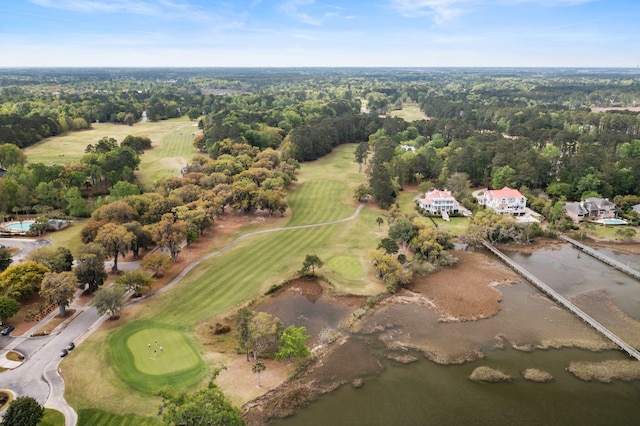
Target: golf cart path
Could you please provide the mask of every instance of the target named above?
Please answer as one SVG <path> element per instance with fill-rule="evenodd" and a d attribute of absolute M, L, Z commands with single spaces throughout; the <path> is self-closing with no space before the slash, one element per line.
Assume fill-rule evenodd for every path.
<path fill-rule="evenodd" d="M 232 241 L 225 246 L 196 260 L 183 269 L 183 271 L 179 274 L 170 282 L 165 286 L 155 291 L 133 301 L 129 302 L 126 306 L 131 306 L 140 303 L 169 290 L 179 283 L 191 270 L 201 263 L 225 252 L 240 242 L 248 238 L 258 235 L 277 232 L 325 226 L 343 223 L 356 219 L 359 215 L 365 204 L 361 203 L 352 215 L 346 218 L 337 220 L 313 224 L 276 228 L 248 233 L 241 236 Z"/>
<path fill-rule="evenodd" d="M 337 220 L 320 223 L 287 227 L 276 228 L 252 232 L 238 237 L 220 249 L 198 259 L 191 263 L 167 285 L 158 290 L 126 304 L 125 306 L 131 306 L 168 291 L 176 285 L 195 267 L 201 263 L 229 250 L 241 241 L 253 236 L 275 232 L 326 226 L 347 222 L 357 218 L 365 204 L 360 204 L 352 215 L 346 218 Z M 62 412 L 65 417 L 65 426 L 75 426 L 77 422 L 77 414 L 64 398 L 65 384 L 57 369 L 61 359 L 57 357 L 47 364 L 42 373 L 42 378 L 48 385 L 50 391 L 45 404 L 46 408 L 52 408 Z M 93 322 L 74 339 L 77 346 L 98 328 L 108 318 L 107 314 L 99 316 L 95 313 L 95 307 L 91 307 L 80 316 L 90 313 L 97 316 Z"/>

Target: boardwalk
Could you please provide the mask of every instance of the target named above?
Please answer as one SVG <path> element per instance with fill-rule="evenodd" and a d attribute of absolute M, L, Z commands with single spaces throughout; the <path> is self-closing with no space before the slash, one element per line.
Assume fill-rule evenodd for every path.
<path fill-rule="evenodd" d="M 604 263 L 609 265 L 630 276 L 640 281 L 640 272 L 637 271 L 624 264 L 617 261 L 575 240 L 561 234 L 560 238 L 568 242 L 582 251 L 591 256 Z"/>
<path fill-rule="evenodd" d="M 633 358 L 640 361 L 640 352 L 625 342 L 579 308 L 529 272 L 521 266 L 513 261 L 497 249 L 485 241 L 484 246 L 492 252 L 515 271 L 524 278 L 553 300 L 566 308 L 579 318 L 588 324 L 605 337 L 614 343 Z"/>

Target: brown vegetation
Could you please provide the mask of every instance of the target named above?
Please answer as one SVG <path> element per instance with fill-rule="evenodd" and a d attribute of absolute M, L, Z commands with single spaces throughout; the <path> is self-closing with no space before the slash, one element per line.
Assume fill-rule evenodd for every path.
<path fill-rule="evenodd" d="M 492 317 L 497 314 L 500 308 L 501 294 L 494 286 L 499 285 L 508 285 L 518 280 L 516 274 L 500 264 L 492 261 L 482 254 L 468 251 L 458 251 L 453 254 L 459 259 L 457 264 L 451 267 L 442 269 L 432 274 L 422 277 L 415 277 L 410 289 L 420 293 L 433 302 L 435 310 L 442 314 L 441 321 L 469 321 Z M 454 276 L 456 281 L 451 281 Z"/>
<path fill-rule="evenodd" d="M 640 362 L 633 360 L 609 360 L 600 362 L 575 361 L 570 363 L 567 370 L 583 381 L 596 381 L 608 383 L 614 380 L 621 380 L 625 381 L 640 380 Z"/>
<path fill-rule="evenodd" d="M 478 382 L 495 383 L 512 381 L 513 377 L 499 370 L 495 369 L 486 366 L 482 366 L 476 368 L 469 377 L 470 380 Z"/>

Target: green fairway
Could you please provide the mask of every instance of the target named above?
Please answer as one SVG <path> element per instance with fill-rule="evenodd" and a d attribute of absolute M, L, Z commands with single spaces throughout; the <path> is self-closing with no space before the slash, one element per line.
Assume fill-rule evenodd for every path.
<path fill-rule="evenodd" d="M 340 255 L 338 256 L 333 256 L 328 259 L 327 263 L 330 268 L 337 273 L 351 279 L 360 277 L 364 274 L 364 269 L 361 262 L 357 257 L 351 256 Z"/>
<path fill-rule="evenodd" d="M 155 393 L 167 386 L 177 389 L 184 389 L 194 385 L 200 381 L 206 372 L 204 362 L 189 339 L 176 329 L 145 322 L 137 321 L 124 326 L 112 336 L 110 346 L 110 356 L 114 366 L 129 385 L 144 392 Z"/>
<path fill-rule="evenodd" d="M 271 285 L 295 276 L 307 254 L 315 253 L 326 262 L 336 263 L 321 271 L 340 293 L 371 295 L 384 290 L 379 282 L 367 278 L 372 275 L 368 254 L 381 234 L 374 220 L 380 213 L 366 207 L 354 221 L 302 229 L 287 229 L 270 233 L 250 236 L 215 256 L 204 260 L 187 274 L 172 290 L 151 299 L 136 313 L 136 320 L 111 331 L 107 330 L 87 340 L 87 348 L 64 361 L 70 363 L 69 370 L 83 369 L 83 365 L 91 364 L 93 373 L 90 378 L 75 373 L 68 386 L 70 400 L 83 407 L 100 408 L 110 412 L 122 413 L 115 401 L 92 398 L 90 405 L 83 395 L 97 393 L 117 394 L 130 393 L 129 400 L 148 401 L 143 412 L 149 415 L 159 402 L 152 394 L 167 384 L 179 390 L 193 386 L 203 379 L 209 369 L 194 346 L 193 353 L 198 354 L 198 365 L 160 375 L 158 365 L 143 364 L 149 356 L 148 343 L 154 345 L 159 330 L 169 335 L 177 334 L 188 343 L 194 342 L 191 332 L 197 325 L 234 309 L 262 295 Z M 350 217 L 359 205 L 353 199 L 353 189 L 367 178 L 357 172 L 358 167 L 353 158 L 354 145 L 343 145 L 320 161 L 302 165 L 298 183 L 288 197 L 291 210 L 288 226 L 321 223 Z M 88 354 L 100 352 L 104 339 L 108 339 L 108 357 L 92 357 Z M 221 241 L 215 240 L 211 252 L 222 248 Z M 252 226 L 238 230 L 237 237 L 256 227 Z M 164 338 L 157 337 L 166 352 L 169 346 L 164 344 Z M 216 350 L 207 346 L 203 352 Z M 127 404 L 127 410 L 132 410 L 133 404 Z"/>
<path fill-rule="evenodd" d="M 105 426 L 112 426 L 116 425 L 121 426 L 157 426 L 162 424 L 159 418 L 145 417 L 133 414 L 122 415 L 95 409 L 80 409 L 78 412 L 78 425 Z"/>
<path fill-rule="evenodd" d="M 37 144 L 24 149 L 29 163 L 60 164 L 77 163 L 85 153 L 85 149 L 88 144 L 94 144 L 103 137 L 111 137 L 120 142 L 128 135 L 149 137 L 152 141 L 152 149 L 145 151 L 141 156 L 141 162 L 138 173 L 142 184 L 149 184 L 160 178 L 164 178 L 178 176 L 180 171 L 193 156 L 197 152 L 192 144 L 195 136 L 201 132 L 194 123 L 183 118 L 157 122 L 139 123 L 131 126 L 103 123 L 94 123 L 89 130 L 68 133 L 63 135 L 45 139 Z"/>

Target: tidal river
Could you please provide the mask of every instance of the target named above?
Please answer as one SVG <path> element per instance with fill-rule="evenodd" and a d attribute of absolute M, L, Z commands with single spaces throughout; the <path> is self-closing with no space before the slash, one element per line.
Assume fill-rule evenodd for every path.
<path fill-rule="evenodd" d="M 461 323 L 438 322 L 436 315 L 418 307 L 401 305 L 388 309 L 371 319 L 372 326 L 351 337 L 349 344 L 355 349 L 342 351 L 346 354 L 367 353 L 362 359 L 348 355 L 333 361 L 358 369 L 366 357 L 375 357 L 378 367 L 370 371 L 359 388 L 348 383 L 301 409 L 294 416 L 272 423 L 278 425 L 561 425 L 640 425 L 640 382 L 595 383 L 581 381 L 565 370 L 571 361 L 596 361 L 629 359 L 624 353 L 613 349 L 596 352 L 577 348 L 519 350 L 512 349 L 513 343 L 520 349 L 530 346 L 557 346 L 558 342 L 584 347 L 584 341 L 605 342 L 587 326 L 541 296 L 528 284 L 521 282 L 510 286 L 498 287 L 502 294 L 501 311 L 493 318 Z M 640 322 L 640 283 L 565 245 L 542 249 L 530 254 L 506 253 L 513 259 L 565 296 L 579 301 L 587 312 L 602 322 L 624 318 L 627 323 Z M 389 340 L 408 336 L 423 343 L 415 345 L 420 351 L 403 351 L 418 358 L 414 363 L 402 364 L 387 358 L 390 351 Z M 480 365 L 496 368 L 515 378 L 509 383 L 480 383 L 469 380 L 471 372 Z M 424 355 L 444 352 L 476 352 L 475 359 L 457 364 L 437 364 Z M 526 368 L 536 368 L 550 373 L 554 379 L 546 384 L 526 381 L 520 374 Z M 635 268 L 640 267 L 640 258 L 607 251 L 611 255 Z M 621 327 L 624 340 L 640 341 L 634 327 Z"/>

